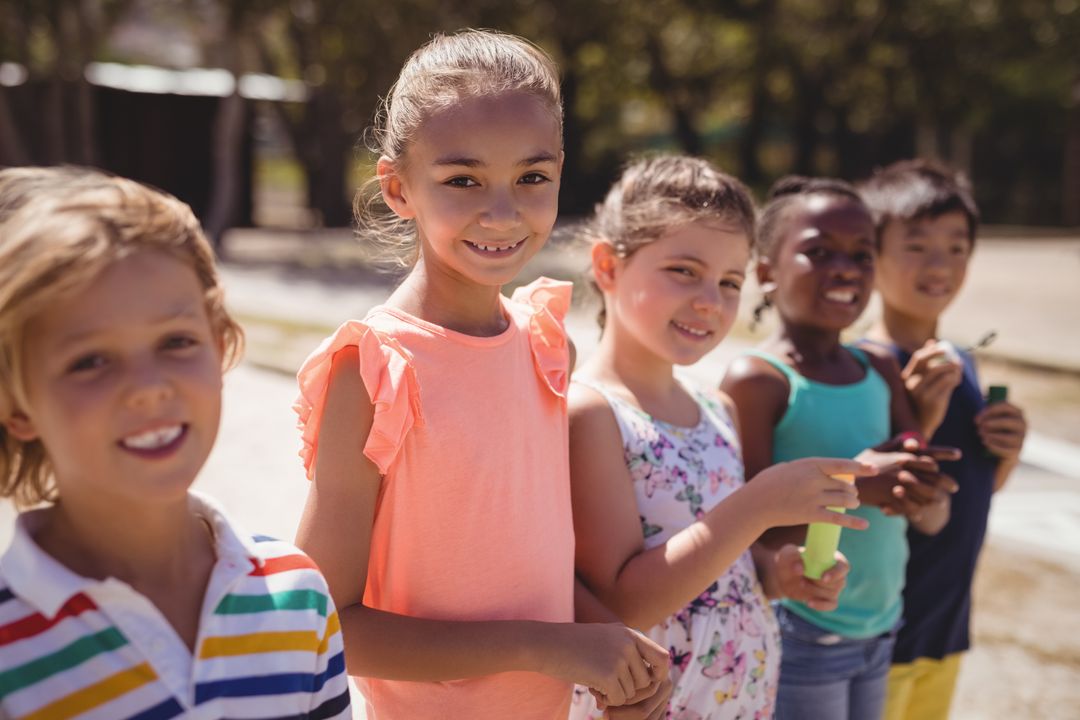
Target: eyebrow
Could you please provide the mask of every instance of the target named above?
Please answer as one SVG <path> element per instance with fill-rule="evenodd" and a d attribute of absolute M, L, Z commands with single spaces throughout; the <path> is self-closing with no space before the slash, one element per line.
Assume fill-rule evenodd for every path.
<path fill-rule="evenodd" d="M 161 325 L 182 319 L 198 319 L 200 305 L 186 304 L 152 321 L 151 325 Z M 70 346 L 78 344 L 108 331 L 108 327 L 102 328 L 92 328 L 87 330 L 74 332 L 60 339 L 55 345 L 55 350 L 65 350 Z"/>
<path fill-rule="evenodd" d="M 705 267 L 706 263 L 699 258 L 693 255 L 682 254 L 680 255 L 669 256 L 666 260 L 667 262 L 680 261 L 693 263 L 700 266 Z M 724 272 L 727 274 L 734 273 L 745 277 L 745 270 L 728 270 Z"/>
<path fill-rule="evenodd" d="M 465 156 L 448 156 L 437 158 L 434 163 L 437 166 L 462 166 L 472 168 L 485 167 L 486 163 L 478 159 Z M 518 161 L 515 165 L 522 167 L 534 165 L 548 162 L 553 163 L 557 163 L 557 156 L 548 152 L 541 152 Z"/>

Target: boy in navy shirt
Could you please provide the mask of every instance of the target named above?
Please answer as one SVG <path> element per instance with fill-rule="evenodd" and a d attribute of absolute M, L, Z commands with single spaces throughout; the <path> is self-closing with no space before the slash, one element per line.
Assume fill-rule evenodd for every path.
<path fill-rule="evenodd" d="M 869 334 L 869 344 L 892 354 L 903 368 L 903 376 L 924 433 L 932 444 L 961 448 L 961 460 L 941 463 L 941 470 L 955 478 L 960 489 L 953 497 L 950 521 L 938 535 L 927 536 L 909 528 L 910 555 L 904 593 L 904 623 L 899 632 L 890 673 L 885 718 L 892 720 L 947 718 L 963 651 L 968 650 L 972 581 L 985 534 L 992 493 L 1001 487 L 1018 461 L 1027 426 L 1021 410 L 1006 402 L 986 405 L 971 355 L 938 338 L 938 319 L 961 289 L 973 249 L 979 216 L 966 178 L 942 166 L 922 160 L 900 161 L 878 172 L 859 188 L 876 222 L 878 250 L 875 281 L 883 302 L 882 316 Z"/>

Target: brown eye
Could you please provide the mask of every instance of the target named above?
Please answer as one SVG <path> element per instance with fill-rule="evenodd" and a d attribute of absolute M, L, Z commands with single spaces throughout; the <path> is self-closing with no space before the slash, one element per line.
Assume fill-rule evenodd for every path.
<path fill-rule="evenodd" d="M 89 372 L 104 367 L 107 361 L 103 355 L 97 354 L 87 354 L 77 359 L 69 365 L 67 372 L 72 374 Z"/>

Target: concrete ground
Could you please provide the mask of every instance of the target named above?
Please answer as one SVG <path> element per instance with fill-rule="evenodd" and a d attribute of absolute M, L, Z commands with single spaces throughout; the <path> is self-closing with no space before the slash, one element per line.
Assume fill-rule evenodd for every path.
<path fill-rule="evenodd" d="M 995 240 L 981 244 L 968 286 L 945 327 L 945 335 L 969 343 L 986 329 L 997 329 L 1001 337 L 983 362 L 985 380 L 1008 377 L 1015 400 L 1028 408 L 1034 432 L 1020 470 L 994 503 L 987 546 L 976 587 L 975 648 L 964 663 L 953 717 L 1080 718 L 1080 711 L 1080 527 L 1080 340 L 1076 334 L 1075 309 L 1080 306 L 1080 240 L 1029 241 Z M 299 441 L 290 407 L 296 395 L 292 374 L 308 351 L 330 330 L 348 317 L 358 317 L 389 293 L 389 281 L 356 268 L 358 250 L 339 236 L 313 239 L 236 234 L 229 245 L 233 261 L 222 267 L 230 305 L 244 322 L 249 338 L 248 361 L 226 378 L 224 419 L 218 443 L 195 487 L 217 496 L 240 524 L 259 532 L 292 537 L 307 489 L 297 451 Z M 751 336 L 743 326 L 688 374 L 708 384 L 716 383 L 730 359 L 762 336 Z M 567 325 L 582 358 L 590 352 L 597 338 L 591 305 L 578 301 Z M 580 252 L 553 248 L 535 261 L 531 270 L 561 277 L 582 265 Z M 0 548 L 7 542 L 13 517 L 9 506 L 0 504 Z"/>

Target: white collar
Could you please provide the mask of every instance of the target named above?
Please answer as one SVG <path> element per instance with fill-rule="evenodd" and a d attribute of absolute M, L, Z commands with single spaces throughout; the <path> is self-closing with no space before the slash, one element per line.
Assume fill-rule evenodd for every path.
<path fill-rule="evenodd" d="M 0 558 L 0 575 L 14 594 L 34 607 L 48 619 L 53 618 L 71 597 L 113 580 L 112 578 L 101 581 L 78 575 L 40 548 L 31 536 L 43 519 L 44 510 L 34 510 L 20 513 L 16 521 L 12 543 Z M 215 500 L 194 491 L 188 491 L 190 509 L 209 523 L 214 541 L 217 563 L 224 562 L 234 566 L 262 567 L 265 561 L 252 538 L 235 527 Z"/>

